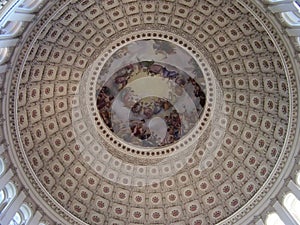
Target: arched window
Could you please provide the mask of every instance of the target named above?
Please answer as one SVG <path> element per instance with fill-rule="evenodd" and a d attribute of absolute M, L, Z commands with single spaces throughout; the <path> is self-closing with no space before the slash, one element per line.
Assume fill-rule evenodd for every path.
<path fill-rule="evenodd" d="M 267 216 L 265 223 L 267 225 L 285 225 L 278 215 L 276 214 L 278 213 L 273 213 L 275 212 L 271 213 Z"/>
<path fill-rule="evenodd" d="M 283 204 L 284 206 L 288 211 L 294 218 L 298 223 L 299 225 L 300 223 L 300 213 L 299 215 L 300 202 L 295 196 L 293 193 L 289 193 L 284 197 Z"/>
<path fill-rule="evenodd" d="M 21 9 L 25 9 L 29 12 L 31 12 L 35 10 L 43 1 L 44 0 L 24 0 L 22 4 L 18 7 Z"/>
<path fill-rule="evenodd" d="M 15 37 L 19 35 L 22 30 L 22 26 L 25 24 L 21 21 L 10 21 L 3 27 L 2 32 L 0 36 L 0 39 L 6 39 Z"/>
<path fill-rule="evenodd" d="M 268 0 L 268 2 L 273 3 L 278 3 L 286 1 L 284 0 Z"/>
<path fill-rule="evenodd" d="M 1 9 L 7 4 L 8 0 L 4 0 L 0 2 L 0 9 Z"/>
<path fill-rule="evenodd" d="M 0 192 L 0 206 L 5 199 L 4 191 L 2 189 Z"/>
<path fill-rule="evenodd" d="M 7 61 L 8 57 L 9 49 L 7 48 L 0 48 L 0 65 L 5 63 Z"/>
<path fill-rule="evenodd" d="M 5 168 L 5 166 L 4 162 L 2 158 L 0 158 L 0 178 L 4 172 Z"/>
<path fill-rule="evenodd" d="M 20 225 L 22 223 L 22 219 L 20 214 L 21 213 L 17 212 L 16 213 L 11 221 L 10 221 L 9 225 Z"/>
<path fill-rule="evenodd" d="M 16 195 L 16 191 L 15 187 L 13 183 L 9 182 L 10 183 L 7 183 L 5 187 L 0 191 L 0 215 L 3 211 L 4 213 L 5 208 L 10 204 L 15 197 Z"/>
<path fill-rule="evenodd" d="M 281 13 L 282 16 L 288 24 L 288 25 L 293 26 L 299 26 L 300 24 L 300 18 L 293 12 L 285 12 Z"/>
<path fill-rule="evenodd" d="M 296 183 L 300 188 L 300 172 L 298 172 L 296 178 Z"/>
<path fill-rule="evenodd" d="M 297 11 L 296 12 L 298 15 L 299 17 L 300 7 L 299 3 L 300 4 L 298 1 L 294 1 L 293 3 Z"/>
<path fill-rule="evenodd" d="M 22 204 L 22 205 L 18 211 L 15 214 L 12 220 L 10 221 L 9 225 L 26 225 L 30 218 L 31 218 L 32 212 L 31 214 L 31 210 L 26 204 Z"/>

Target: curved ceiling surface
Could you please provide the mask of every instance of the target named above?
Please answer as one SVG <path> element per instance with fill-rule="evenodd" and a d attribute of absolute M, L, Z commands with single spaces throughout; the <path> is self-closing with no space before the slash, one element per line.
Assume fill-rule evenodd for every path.
<path fill-rule="evenodd" d="M 32 26 L 29 35 L 25 36 L 12 78 L 10 92 L 11 127 L 14 145 L 23 170 L 41 199 L 69 223 L 108 224 L 200 224 L 235 223 L 253 209 L 273 186 L 284 167 L 293 143 L 297 108 L 297 95 L 294 73 L 286 49 L 275 28 L 251 1 L 191 0 L 138 1 L 134 0 L 117 0 L 101 1 L 91 0 L 75 1 L 58 1 L 49 8 L 43 17 Z"/>

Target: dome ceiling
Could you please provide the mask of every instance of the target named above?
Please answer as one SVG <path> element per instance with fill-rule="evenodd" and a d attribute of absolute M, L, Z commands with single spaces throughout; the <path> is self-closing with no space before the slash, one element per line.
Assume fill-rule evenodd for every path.
<path fill-rule="evenodd" d="M 195 224 L 235 223 L 249 213 L 264 197 L 273 186 L 284 167 L 294 139 L 297 103 L 294 72 L 284 45 L 275 28 L 251 1 L 191 0 L 140 1 L 134 0 L 112 0 L 104 1 L 88 0 L 56 1 L 34 25 L 24 39 L 11 80 L 10 121 L 14 146 L 23 170 L 44 205 L 49 205 L 58 215 L 59 220 L 80 224 Z"/>

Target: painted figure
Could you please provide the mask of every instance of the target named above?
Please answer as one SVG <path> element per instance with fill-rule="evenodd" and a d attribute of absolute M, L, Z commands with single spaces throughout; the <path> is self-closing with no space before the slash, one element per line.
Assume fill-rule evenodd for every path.
<path fill-rule="evenodd" d="M 160 74 L 163 69 L 163 67 L 162 66 L 157 64 L 154 64 L 150 66 L 148 70 L 151 75 L 155 75 Z"/>
<path fill-rule="evenodd" d="M 163 74 L 163 77 L 167 78 L 172 79 L 176 78 L 178 76 L 178 72 L 176 71 L 169 71 L 165 66 L 162 70 Z"/>

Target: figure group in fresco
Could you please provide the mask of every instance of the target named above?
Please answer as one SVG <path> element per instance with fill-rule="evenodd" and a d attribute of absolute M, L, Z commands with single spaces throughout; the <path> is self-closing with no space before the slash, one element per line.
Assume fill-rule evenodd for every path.
<path fill-rule="evenodd" d="M 132 64 L 131 64 L 127 66 L 118 71 L 116 75 L 118 76 L 115 79 L 115 84 L 117 84 L 119 90 L 123 89 L 126 85 L 127 85 L 128 81 L 132 75 L 132 74 L 134 70 L 134 68 Z"/>
<path fill-rule="evenodd" d="M 127 65 L 116 72 L 112 77 L 109 82 L 98 91 L 97 101 L 97 105 L 100 115 L 107 127 L 117 135 L 127 141 L 136 143 L 146 147 L 165 146 L 173 143 L 177 141 L 188 132 L 198 119 L 205 104 L 205 93 L 195 79 L 171 66 L 151 61 L 140 61 L 137 63 Z M 165 80 L 170 84 L 170 88 L 176 91 L 170 91 L 168 99 L 153 96 L 142 99 L 138 99 L 132 87 L 127 86 L 130 82 L 144 76 L 155 76 L 160 77 Z M 164 121 L 167 129 L 164 137 L 158 137 L 149 129 L 149 121 L 155 117 L 159 117 Z M 197 111 L 192 111 L 188 109 L 180 113 L 175 109 L 174 104 L 183 97 L 185 92 L 193 102 Z M 115 113 L 112 109 L 113 102 L 117 99 L 123 107 L 127 108 L 130 115 L 126 122 L 116 116 L 111 115 Z M 130 124 L 127 130 L 125 123 Z"/>
<path fill-rule="evenodd" d="M 174 108 L 172 104 L 167 100 L 160 98 L 154 97 L 156 98 L 147 98 L 142 101 L 137 102 L 131 109 L 131 114 L 129 119 L 131 131 L 134 136 L 142 140 L 143 140 L 144 145 L 151 146 L 162 146 L 170 144 L 179 139 L 181 136 L 182 129 L 181 128 L 181 122 L 179 114 Z M 167 131 L 166 136 L 162 139 L 151 134 L 151 132 L 147 123 L 152 117 L 159 117 L 164 120 L 167 127 Z"/>
<path fill-rule="evenodd" d="M 108 87 L 104 86 L 99 92 L 97 98 L 97 108 L 105 124 L 112 130 L 112 126 L 111 115 L 110 111 L 111 111 L 112 102 L 113 102 L 115 97 L 113 95 Z"/>

